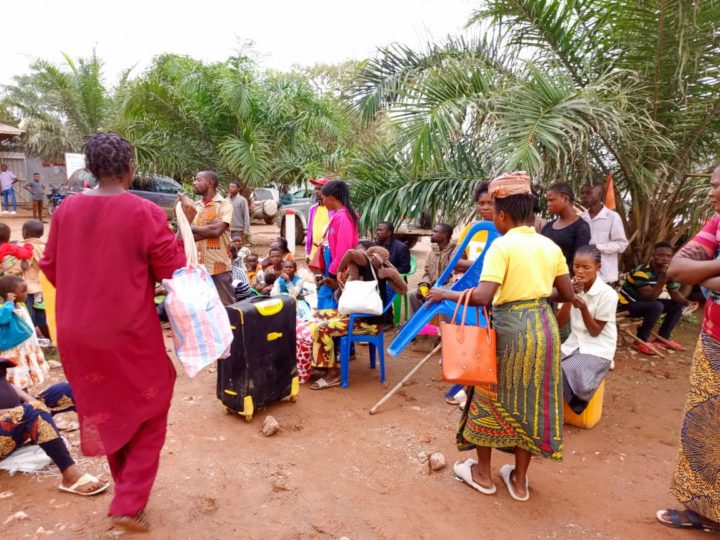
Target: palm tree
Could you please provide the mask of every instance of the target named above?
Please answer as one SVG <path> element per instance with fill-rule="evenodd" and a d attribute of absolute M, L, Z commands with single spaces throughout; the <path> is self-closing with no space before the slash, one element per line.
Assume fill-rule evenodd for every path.
<path fill-rule="evenodd" d="M 630 251 L 634 260 L 644 259 L 655 240 L 676 239 L 696 224 L 703 207 L 696 204 L 700 182 L 691 173 L 707 170 L 718 157 L 717 131 L 720 126 L 717 75 L 720 56 L 714 24 L 720 14 L 720 2 L 601 0 L 490 0 L 470 18 L 469 26 L 481 26 L 485 38 L 451 39 L 420 52 L 397 45 L 380 50 L 377 58 L 369 62 L 355 85 L 354 102 L 366 121 L 389 118 L 397 130 L 397 156 L 405 183 L 362 205 L 377 216 L 418 215 L 428 206 L 437 212 L 450 212 L 454 203 L 442 190 L 429 187 L 454 177 L 466 195 L 475 183 L 467 177 L 486 178 L 504 170 L 526 169 L 540 185 L 563 179 L 578 185 L 613 173 L 623 204 L 619 210 L 636 248 Z"/>
<path fill-rule="evenodd" d="M 65 152 L 76 152 L 81 150 L 85 138 L 99 129 L 106 128 L 111 124 L 112 102 L 112 93 L 104 84 L 101 61 L 93 51 L 91 57 L 74 60 L 64 53 L 65 64 L 59 66 L 43 60 L 37 60 L 31 66 L 31 74 L 15 77 L 14 84 L 4 87 L 3 103 L 7 110 L 20 120 L 25 131 L 23 143 L 28 151 L 49 161 L 62 161 Z M 119 88 L 125 83 L 126 75 L 120 81 Z"/>
<path fill-rule="evenodd" d="M 233 57 L 222 63 L 206 64 L 187 57 L 167 55 L 158 58 L 148 72 L 130 85 L 123 109 L 124 131 L 136 146 L 140 162 L 159 171 L 186 176 L 202 168 L 216 169 L 225 176 L 241 178 L 250 186 L 262 185 L 271 181 L 294 182 L 337 164 L 347 132 L 348 109 L 334 96 L 319 96 L 311 87 L 306 78 L 290 75 L 259 72 L 253 62 L 245 57 Z"/>

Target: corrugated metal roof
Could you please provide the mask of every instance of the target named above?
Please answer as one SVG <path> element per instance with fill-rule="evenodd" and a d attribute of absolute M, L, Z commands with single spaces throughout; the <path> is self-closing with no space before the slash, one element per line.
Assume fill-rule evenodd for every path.
<path fill-rule="evenodd" d="M 8 138 L 21 135 L 24 131 L 16 127 L 0 123 L 0 138 Z"/>

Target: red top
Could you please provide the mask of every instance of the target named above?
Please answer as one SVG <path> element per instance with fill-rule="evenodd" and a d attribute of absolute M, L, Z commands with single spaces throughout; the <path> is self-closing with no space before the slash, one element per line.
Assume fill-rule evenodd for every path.
<path fill-rule="evenodd" d="M 328 226 L 327 237 L 331 255 L 331 263 L 328 270 L 330 274 L 337 274 L 340 262 L 347 251 L 356 247 L 359 241 L 358 228 L 347 209 L 344 207 L 334 213 L 331 218 Z"/>
<path fill-rule="evenodd" d="M 58 346 L 65 372 L 74 394 L 81 427 L 82 450 L 87 456 L 113 453 L 126 444 L 144 421 L 165 412 L 169 407 L 176 372 L 166 353 L 160 324 L 153 301 L 155 284 L 186 264 L 184 253 L 168 226 L 165 213 L 152 203 L 127 192 L 117 196 L 98 196 L 79 194 L 65 200 L 53 216 L 48 242 L 40 267 L 57 290 L 56 311 Z"/>
<path fill-rule="evenodd" d="M 711 259 L 720 258 L 720 216 L 716 216 L 709 221 L 703 228 L 693 239 L 690 243 L 696 243 L 703 247 L 707 255 Z M 720 341 L 720 292 L 712 291 L 705 303 L 705 315 L 703 323 L 703 332 Z"/>
<path fill-rule="evenodd" d="M 0 262 L 8 255 L 12 255 L 18 259 L 24 259 L 22 260 L 30 259 L 33 255 L 33 246 L 29 244 L 20 245 L 16 244 L 8 243 L 0 244 Z"/>

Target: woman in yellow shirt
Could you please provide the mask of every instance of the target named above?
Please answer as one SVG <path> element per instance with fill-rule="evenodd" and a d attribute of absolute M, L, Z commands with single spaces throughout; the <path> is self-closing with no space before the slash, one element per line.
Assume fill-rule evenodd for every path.
<path fill-rule="evenodd" d="M 527 501 L 529 497 L 527 474 L 531 456 L 536 455 L 555 460 L 562 459 L 562 380 L 560 364 L 560 343 L 557 324 L 548 300 L 568 302 L 575 298 L 567 265 L 560 249 L 550 240 L 538 234 L 532 226 L 534 220 L 533 203 L 529 177 L 524 173 L 512 173 L 495 179 L 490 185 L 489 192 L 494 202 L 494 223 L 503 236 L 492 243 L 487 251 L 479 285 L 473 290 L 470 305 L 493 305 L 493 321 L 497 334 L 498 384 L 474 387 L 470 391 L 457 436 L 459 450 L 476 450 L 478 458 L 455 463 L 454 472 L 469 485 L 482 493 L 490 495 L 497 491 L 491 476 L 491 453 L 494 448 L 515 453 L 515 465 L 504 465 L 499 472 L 512 497 L 519 501 Z M 461 293 L 442 289 L 431 289 L 427 299 L 434 302 L 446 299 L 458 301 Z"/>

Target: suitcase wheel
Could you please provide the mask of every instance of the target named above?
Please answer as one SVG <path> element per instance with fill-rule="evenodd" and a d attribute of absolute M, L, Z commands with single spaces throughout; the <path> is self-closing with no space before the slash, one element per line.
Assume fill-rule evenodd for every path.
<path fill-rule="evenodd" d="M 290 395 L 289 400 L 290 402 L 295 403 L 297 400 L 297 396 L 295 395 L 291 396 Z"/>
<path fill-rule="evenodd" d="M 224 413 L 227 415 L 231 415 L 233 413 L 227 406 L 223 406 Z"/>
<path fill-rule="evenodd" d="M 252 415 L 248 415 L 244 416 L 245 423 L 251 423 L 253 418 Z"/>

